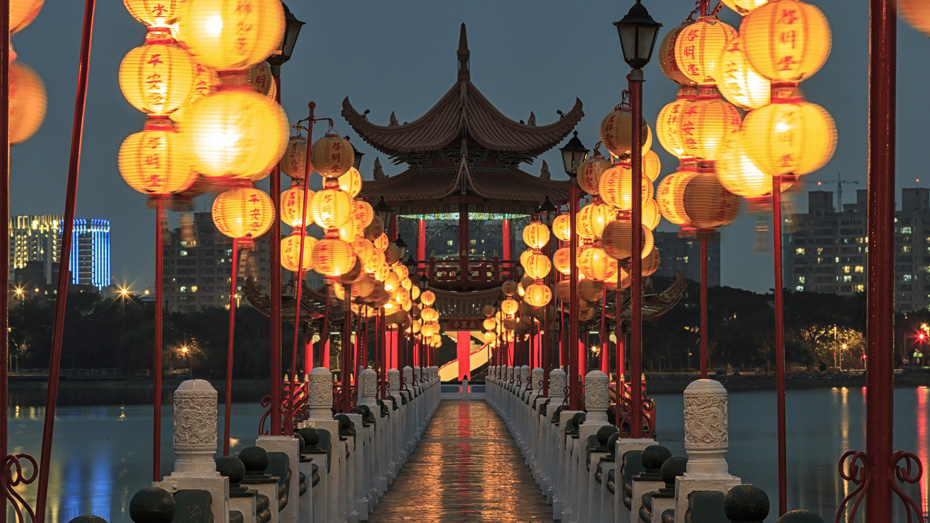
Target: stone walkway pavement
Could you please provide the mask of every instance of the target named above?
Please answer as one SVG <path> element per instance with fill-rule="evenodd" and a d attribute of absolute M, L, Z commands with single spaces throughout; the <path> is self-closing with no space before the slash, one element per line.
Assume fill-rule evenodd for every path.
<path fill-rule="evenodd" d="M 423 435 L 416 449 L 369 519 L 373 523 L 417 522 L 504 523 L 550 522 L 552 513 L 525 464 L 524 459 L 503 422 L 484 401 L 443 401 Z"/>

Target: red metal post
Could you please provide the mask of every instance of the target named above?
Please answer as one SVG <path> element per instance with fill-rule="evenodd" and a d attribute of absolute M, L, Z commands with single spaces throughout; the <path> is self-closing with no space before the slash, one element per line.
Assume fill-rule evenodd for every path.
<path fill-rule="evenodd" d="M 0 213 L 6 217 L 10 216 L 10 194 L 9 190 L 10 168 L 9 99 L 10 43 L 10 31 L 9 16 L 2 16 L 0 20 L 0 178 Z M 0 285 L 7 294 L 0 304 L 0 362 L 4 362 L 0 367 L 0 405 L 4 409 L 8 409 L 8 390 L 9 350 L 9 266 L 7 270 L 0 271 Z M 5 459 L 8 454 L 8 416 L 0 416 L 0 458 Z M 9 240 L 0 242 L 0 258 L 9 261 Z M 0 220 L 0 236 L 9 239 L 9 220 Z M 10 0 L 0 0 L 0 13 L 10 13 Z M 0 474 L 0 491 L 7 493 L 6 474 Z M 4 501 L 0 517 L 0 523 L 6 523 L 7 516 L 6 501 Z"/>
<path fill-rule="evenodd" d="M 502 260 L 507 261 L 511 260 L 511 248 L 510 225 L 510 221 L 507 217 L 502 220 Z"/>
<path fill-rule="evenodd" d="M 231 273 L 231 280 L 229 292 L 229 316 L 226 377 L 224 413 L 224 456 L 229 456 L 230 438 L 231 400 L 233 372 L 235 317 L 236 308 L 238 273 L 237 275 L 238 246 L 238 240 L 234 238 L 232 244 Z"/>
<path fill-rule="evenodd" d="M 892 516 L 893 396 L 894 296 L 894 242 L 895 238 L 894 219 L 895 201 L 896 19 L 894 0 L 871 0 L 870 31 L 869 147 L 868 239 L 867 342 L 866 449 L 871 477 L 871 488 L 867 491 L 865 520 L 870 521 L 892 521 Z"/>
<path fill-rule="evenodd" d="M 641 69 L 634 69 L 628 77 L 631 96 L 632 122 L 632 152 L 631 156 L 632 178 L 632 242 L 634 250 L 632 257 L 632 271 L 630 275 L 631 287 L 631 337 L 630 356 L 631 364 L 632 410 L 630 419 L 631 427 L 631 437 L 635 439 L 644 438 L 642 415 L 642 370 L 641 366 L 642 344 L 642 258 L 639 254 L 639 247 L 642 243 L 642 136 L 642 87 L 643 79 Z"/>
<path fill-rule="evenodd" d="M 164 202 L 163 198 L 156 198 L 156 215 L 155 254 L 156 258 L 155 277 L 156 306 L 155 311 L 155 343 L 154 366 L 154 398 L 153 405 L 154 409 L 153 432 L 153 481 L 160 481 L 161 420 L 162 404 L 162 367 L 163 345 L 163 311 L 164 307 L 163 298 L 163 232 L 165 216 L 164 211 Z"/>
<path fill-rule="evenodd" d="M 467 203 L 459 203 L 459 239 L 458 243 L 459 257 L 459 277 L 460 281 L 467 281 L 469 277 L 468 259 L 469 255 L 469 215 Z"/>
<path fill-rule="evenodd" d="M 351 356 L 352 352 L 351 347 L 352 320 L 351 299 L 351 284 L 346 284 L 344 298 L 344 324 L 341 347 L 342 362 L 341 379 L 343 387 L 343 412 L 350 412 L 351 408 L 351 377 L 354 372 L 352 360 Z"/>
<path fill-rule="evenodd" d="M 56 410 L 61 355 L 70 265 L 73 227 L 79 172 L 87 89 L 95 5 L 95 0 L 85 0 L 80 57 L 73 122 L 63 228 L 54 324 L 50 359 L 46 408 L 43 428 L 36 510 L 36 521 L 45 522 L 45 511 L 49 476 L 55 414 Z M 9 58 L 9 46 L 5 52 Z M 3 82 L 9 82 L 7 75 Z M 8 242 L 8 236 L 1 241 Z M 157 461 L 154 470 L 158 471 Z M 6 40 L 8 32 L 2 37 Z"/>
<path fill-rule="evenodd" d="M 620 397 L 621 385 L 625 369 L 624 350 L 624 343 L 625 337 L 622 326 L 622 296 L 621 287 L 622 281 L 621 274 L 621 266 L 618 259 L 617 266 L 617 271 L 618 277 L 616 294 L 615 317 L 616 357 L 616 387 L 617 399 L 615 416 L 616 418 L 615 424 L 618 428 L 622 426 L 622 418 Z"/>
<path fill-rule="evenodd" d="M 302 225 L 306 224 L 309 212 L 309 179 L 313 169 L 310 162 L 316 103 L 311 101 L 308 105 L 309 113 L 307 120 L 307 130 L 308 134 L 306 152 L 305 170 L 303 180 Z M 301 304 L 304 251 L 306 232 L 306 227 L 301 227 L 295 294 L 295 311 L 292 356 L 297 354 L 299 339 Z M 326 316 L 323 327 L 324 334 L 321 338 L 321 345 L 325 344 L 328 348 L 328 328 L 327 324 L 329 304 L 329 287 L 327 286 Z M 329 369 L 328 358 L 328 350 L 324 350 L 324 359 L 323 366 Z M 272 409 L 277 405 L 280 410 L 280 402 L 272 404 Z M 280 414 L 276 418 L 272 410 L 272 418 L 280 420 Z M 275 241 L 280 243 L 280 236 Z M 280 201 L 280 190 L 277 196 Z M 281 373 L 279 368 L 278 374 L 279 378 Z M 296 368 L 292 367 L 292 371 L 296 371 Z M 276 213 L 281 213 L 279 208 Z M 280 223 L 277 219 L 275 223 Z M 278 287 L 280 293 L 280 283 Z"/>
<path fill-rule="evenodd" d="M 270 381 L 271 413 L 270 431 L 273 436 L 282 434 L 281 411 L 282 381 L 282 319 L 281 304 L 282 300 L 281 265 L 281 222 L 280 218 L 281 198 L 281 182 L 280 163 L 271 172 L 270 189 L 275 209 L 275 217 L 271 228 L 270 263 L 270 289 L 269 293 L 270 305 Z M 271 68 L 276 88 L 276 102 L 280 105 L 281 97 L 281 89 L 280 66 L 274 64 Z M 293 356 L 294 362 L 292 369 L 296 376 L 296 349 Z"/>
<path fill-rule="evenodd" d="M 784 332 L 783 313 L 782 233 L 781 202 L 781 180 L 780 176 L 774 176 L 773 181 L 774 286 L 775 309 L 776 325 L 775 331 L 776 357 L 777 419 L 778 452 L 779 515 L 784 514 L 787 510 L 786 429 Z"/>
<path fill-rule="evenodd" d="M 417 251 L 417 261 L 421 263 L 426 262 L 426 233 L 425 220 L 421 218 L 418 221 L 418 228 Z"/>
<path fill-rule="evenodd" d="M 601 354 L 601 365 L 600 370 L 609 376 L 609 352 L 608 354 L 609 344 L 607 334 L 606 312 L 607 308 L 607 293 L 605 289 L 602 305 L 602 312 L 600 336 Z M 618 288 L 619 286 L 619 279 L 618 281 Z"/>
<path fill-rule="evenodd" d="M 707 352 L 708 340 L 708 299 L 707 264 L 707 234 L 703 232 L 699 232 L 701 258 L 700 260 L 701 282 L 701 290 L 700 294 L 701 306 L 700 326 L 701 376 L 702 379 L 707 379 L 708 367 L 708 356 Z"/>
<path fill-rule="evenodd" d="M 570 273 L 570 292 L 569 327 L 569 337 L 566 344 L 566 352 L 570 361 L 566 362 L 569 366 L 567 371 L 569 388 L 569 410 L 581 410 L 583 406 L 581 400 L 580 388 L 581 384 L 580 363 L 577 349 L 579 312 L 579 302 L 577 292 L 578 276 L 577 255 L 578 243 L 576 223 L 578 203 L 578 191 L 577 182 L 573 177 L 570 181 Z"/>

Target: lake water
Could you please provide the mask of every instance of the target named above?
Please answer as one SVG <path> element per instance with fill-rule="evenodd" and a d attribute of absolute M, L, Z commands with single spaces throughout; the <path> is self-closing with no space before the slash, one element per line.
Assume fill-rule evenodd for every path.
<path fill-rule="evenodd" d="M 48 522 L 65 523 L 78 515 L 95 514 L 113 523 L 129 522 L 128 507 L 134 492 L 151 484 L 152 407 L 143 405 L 58 407 L 49 489 Z M 837 505 L 850 489 L 837 474 L 837 462 L 846 449 L 864 450 L 865 399 L 863 389 L 788 391 L 788 508 L 815 510 L 832 522 Z M 731 473 L 766 490 L 775 512 L 777 504 L 777 483 L 775 397 L 773 392 L 731 393 L 729 407 L 730 447 L 728 458 Z M 895 449 L 916 453 L 925 465 L 930 461 L 930 387 L 895 390 Z M 38 459 L 44 408 L 23 406 L 10 409 L 10 451 L 31 453 Z M 656 396 L 658 440 L 676 455 L 684 455 L 682 397 L 678 394 Z M 234 404 L 232 422 L 233 452 L 253 443 L 263 409 L 257 404 Z M 172 471 L 174 457 L 171 449 L 172 407 L 163 408 L 162 475 Z M 926 473 L 920 485 L 906 489 L 926 512 L 930 490 Z M 33 500 L 31 488 L 24 493 Z M 775 522 L 774 514 L 765 521 Z M 222 415 L 217 426 L 222 430 Z"/>

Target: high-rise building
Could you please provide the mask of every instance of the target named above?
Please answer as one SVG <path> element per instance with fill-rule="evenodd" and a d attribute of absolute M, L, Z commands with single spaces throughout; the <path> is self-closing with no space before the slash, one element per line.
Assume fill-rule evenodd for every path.
<path fill-rule="evenodd" d="M 164 265 L 164 299 L 167 310 L 173 312 L 187 312 L 199 310 L 206 307 L 228 307 L 231 272 L 232 250 L 232 239 L 219 232 L 214 225 L 210 212 L 193 213 L 192 226 L 189 231 L 177 229 L 171 231 L 163 245 Z M 239 254 L 237 291 L 239 304 L 246 303 L 242 290 L 246 277 L 252 275 L 267 294 L 269 285 L 270 243 L 268 236 L 254 242 L 254 250 Z"/>
<path fill-rule="evenodd" d="M 843 204 L 843 209 L 838 211 L 833 205 L 833 193 L 828 191 L 813 191 L 809 192 L 808 213 L 793 216 L 795 222 L 791 232 L 786 234 L 784 246 L 785 287 L 799 292 L 806 291 L 850 296 L 866 291 L 867 245 L 867 191 L 858 189 L 856 203 Z M 904 188 L 902 192 L 901 209 L 895 212 L 895 281 L 896 291 L 895 308 L 900 311 L 927 309 L 930 304 L 930 188 Z"/>
<path fill-rule="evenodd" d="M 676 232 L 664 232 L 654 231 L 655 244 L 660 254 L 660 263 L 655 275 L 665 277 L 675 277 L 677 272 L 681 272 L 687 279 L 701 282 L 700 261 L 701 250 L 700 239 L 693 237 L 682 237 Z M 719 237 L 708 238 L 707 249 L 707 268 L 708 286 L 719 286 L 721 281 L 720 260 L 720 246 Z"/>
<path fill-rule="evenodd" d="M 10 217 L 10 251 L 9 266 L 15 271 L 24 271 L 30 262 L 41 263 L 44 284 L 51 284 L 57 277 L 57 269 L 63 229 L 63 219 L 61 215 L 19 215 Z M 110 225 L 108 220 L 98 219 L 74 219 L 70 269 L 72 285 L 92 285 L 100 289 L 110 284 L 111 258 Z M 36 265 L 32 264 L 32 272 L 35 272 Z"/>

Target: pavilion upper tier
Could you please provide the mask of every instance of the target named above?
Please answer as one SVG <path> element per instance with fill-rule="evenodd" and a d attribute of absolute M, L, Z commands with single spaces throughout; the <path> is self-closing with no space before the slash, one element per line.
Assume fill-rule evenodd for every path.
<path fill-rule="evenodd" d="M 400 215 L 461 211 L 464 205 L 472 212 L 530 214 L 547 197 L 555 203 L 568 201 L 570 186 L 568 180 L 551 180 L 545 167 L 536 176 L 519 168 L 520 164 L 531 163 L 539 155 L 555 147 L 577 124 L 583 116 L 581 100 L 576 99 L 574 106 L 557 121 L 548 125 L 536 126 L 532 116 L 528 123 L 514 121 L 503 115 L 471 82 L 466 27 L 462 23 L 458 52 L 458 78 L 456 83 L 425 115 L 410 123 L 399 124 L 392 113 L 390 125 L 382 126 L 368 121 L 366 114 L 359 113 L 346 98 L 343 102 L 342 115 L 360 136 L 375 149 L 389 156 L 395 164 L 408 164 L 408 170 L 388 178 L 376 170 L 374 181 L 365 181 L 361 195 L 373 204 L 383 197 Z"/>

